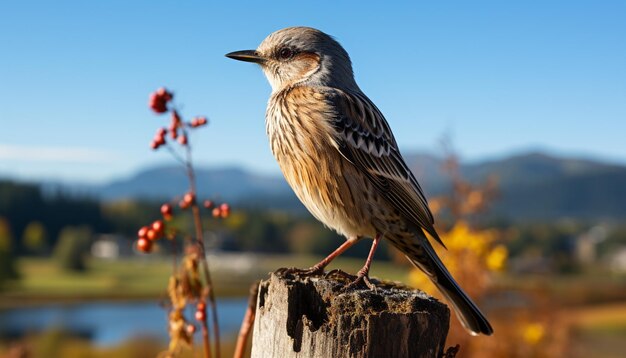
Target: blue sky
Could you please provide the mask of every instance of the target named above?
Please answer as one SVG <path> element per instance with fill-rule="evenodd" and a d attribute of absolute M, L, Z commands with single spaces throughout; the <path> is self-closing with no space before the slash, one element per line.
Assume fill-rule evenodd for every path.
<path fill-rule="evenodd" d="M 256 47 L 268 34 L 283 27 L 301 25 L 316 27 L 336 37 L 351 54 L 358 84 L 385 114 L 403 151 L 422 150 L 438 151 L 438 140 L 449 131 L 462 157 L 472 161 L 540 147 L 556 153 L 581 154 L 626 163 L 626 1 L 545 1 L 505 2 L 501 1 L 413 2 L 398 3 L 339 1 L 210 2 L 206 1 L 3 1 L 0 7 L 0 175 L 30 179 L 58 179 L 98 182 L 131 174 L 140 168 L 171 160 L 165 152 L 154 153 L 147 147 L 157 127 L 167 121 L 150 113 L 146 106 L 148 94 L 161 85 L 173 89 L 186 117 L 202 113 L 210 118 L 211 125 L 193 136 L 197 162 L 212 165 L 236 164 L 267 173 L 278 172 L 265 138 L 264 113 L 270 88 L 257 66 L 224 58 L 226 52 Z"/>

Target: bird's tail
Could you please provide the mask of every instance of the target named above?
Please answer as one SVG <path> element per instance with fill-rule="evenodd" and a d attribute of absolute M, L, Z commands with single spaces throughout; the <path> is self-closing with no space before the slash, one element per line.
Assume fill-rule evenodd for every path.
<path fill-rule="evenodd" d="M 456 282 L 441 261 L 429 242 L 425 237 L 419 251 L 404 251 L 410 261 L 417 267 L 426 273 L 432 281 L 452 306 L 458 318 L 471 335 L 477 335 L 481 334 L 490 335 L 494 332 L 488 321 L 478 308 Z"/>

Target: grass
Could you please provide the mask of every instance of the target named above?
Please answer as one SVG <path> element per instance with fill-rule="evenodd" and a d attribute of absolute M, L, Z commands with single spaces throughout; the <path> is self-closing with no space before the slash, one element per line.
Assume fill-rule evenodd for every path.
<path fill-rule="evenodd" d="M 5 288 L 0 303 L 5 306 L 17 303 L 27 303 L 35 301 L 66 301 L 97 299 L 138 298 L 154 295 L 164 291 L 171 265 L 160 261 L 126 260 L 116 261 L 91 260 L 88 264 L 88 270 L 84 272 L 70 272 L 60 269 L 53 260 L 43 259 L 22 259 L 18 262 L 21 279 L 11 283 Z"/>
<path fill-rule="evenodd" d="M 9 283 L 0 294 L 0 308 L 23 304 L 47 302 L 51 301 L 62 302 L 69 301 L 146 299 L 164 296 L 168 278 L 172 270 L 172 259 L 155 256 L 145 256 L 114 261 L 93 259 L 89 260 L 87 264 L 88 269 L 82 273 L 74 273 L 61 270 L 53 260 L 42 258 L 22 258 L 17 261 L 22 279 Z M 497 285 L 499 289 L 530 291 L 542 290 L 567 306 L 585 306 L 591 303 L 622 302 L 626 299 L 626 292 L 623 288 L 626 283 L 626 277 L 599 277 L 595 275 L 591 277 L 580 276 L 572 277 L 555 276 L 543 277 L 525 277 L 503 276 L 499 278 Z M 268 273 L 282 267 L 310 267 L 322 258 L 317 256 L 275 255 L 244 255 L 220 254 L 209 258 L 213 278 L 218 296 L 227 297 L 247 296 L 250 285 L 253 281 L 267 277 Z M 372 265 L 371 273 L 373 277 L 407 283 L 409 270 L 405 267 L 387 261 L 375 261 Z M 364 262 L 364 258 L 338 257 L 327 269 L 339 268 L 350 273 L 356 273 Z"/>
<path fill-rule="evenodd" d="M 54 357 L 90 357 L 97 358 L 111 357 L 124 358 L 147 357 L 157 357 L 167 350 L 167 343 L 145 337 L 135 337 L 116 345 L 103 347 L 96 346 L 87 340 L 74 337 L 66 332 L 56 329 L 50 329 L 39 334 L 28 336 L 13 342 L 0 342 L 0 357 L 23 356 L 19 353 L 26 353 L 25 356 L 37 358 Z M 183 358 L 200 357 L 203 348 L 197 340 L 194 347 L 183 349 L 177 357 Z M 221 357 L 233 357 L 235 345 L 235 339 L 225 339 L 221 345 Z M 250 344 L 247 351 L 250 352 Z"/>
<path fill-rule="evenodd" d="M 594 357 L 611 358 L 623 357 L 626 350 L 626 303 L 617 303 L 581 308 L 568 313 L 568 316 L 572 323 L 573 331 L 573 341 L 572 352 L 575 357 Z"/>
<path fill-rule="evenodd" d="M 86 272 L 70 272 L 60 269 L 53 260 L 47 259 L 22 258 L 18 262 L 21 279 L 8 284 L 0 296 L 0 308 L 45 302 L 70 302 L 92 300 L 123 300 L 151 298 L 164 296 L 168 278 L 172 270 L 172 263 L 170 259 L 155 257 L 142 257 L 114 261 L 93 259 L 88 261 Z M 267 273 L 282 267 L 308 267 L 322 258 L 311 256 L 250 256 L 247 265 L 237 265 L 235 260 L 241 260 L 240 256 L 225 255 L 210 259 L 212 273 L 217 295 L 223 297 L 246 296 L 253 281 L 266 277 Z M 373 262 L 372 276 L 406 282 L 407 269 L 388 262 Z M 365 260 L 353 258 L 339 258 L 333 263 L 331 268 L 340 268 L 348 272 L 355 273 Z"/>
<path fill-rule="evenodd" d="M 516 290 L 528 292 L 542 292 L 558 301 L 560 305 L 569 306 L 586 306 L 592 304 L 601 304 L 609 302 L 626 302 L 626 275 L 619 275 L 603 273 L 595 273 L 591 272 L 574 275 L 559 275 L 555 274 L 541 275 L 503 275 L 498 278 L 497 287 L 503 290 Z"/>

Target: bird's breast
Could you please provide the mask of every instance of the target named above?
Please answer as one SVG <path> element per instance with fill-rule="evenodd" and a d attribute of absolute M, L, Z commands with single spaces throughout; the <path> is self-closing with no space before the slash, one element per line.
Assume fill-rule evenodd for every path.
<path fill-rule="evenodd" d="M 371 230 L 362 209 L 355 200 L 358 195 L 353 189 L 361 183 L 354 183 L 360 179 L 351 173 L 352 164 L 346 161 L 336 148 L 334 130 L 325 116 L 324 101 L 311 94 L 307 96 L 293 92 L 290 96 L 273 96 L 269 103 L 266 118 L 266 126 L 271 149 L 287 181 L 297 196 L 312 214 L 325 225 L 348 237 L 370 235 Z"/>

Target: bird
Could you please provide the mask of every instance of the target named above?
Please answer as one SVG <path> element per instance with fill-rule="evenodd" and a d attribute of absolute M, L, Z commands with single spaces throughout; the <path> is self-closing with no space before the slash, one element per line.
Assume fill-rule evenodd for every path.
<path fill-rule="evenodd" d="M 345 242 L 327 257 L 311 268 L 299 271 L 305 274 L 320 274 L 331 261 L 364 237 L 374 239 L 365 263 L 350 286 L 362 284 L 372 287 L 369 277 L 369 271 L 374 253 L 381 239 L 387 240 L 430 278 L 451 305 L 463 326 L 472 335 L 490 335 L 494 332 L 487 319 L 454 279 L 438 256 L 426 233 L 436 242 L 445 247 L 434 226 L 434 219 L 423 191 L 401 154 L 391 128 L 380 110 L 361 90 L 355 80 L 350 57 L 338 41 L 322 31 L 308 27 L 290 27 L 270 33 L 255 50 L 236 51 L 226 54 L 227 58 L 259 64 L 272 88 L 265 115 L 267 134 L 271 150 L 286 180 L 298 198 L 316 219 L 346 238 Z"/>

